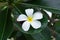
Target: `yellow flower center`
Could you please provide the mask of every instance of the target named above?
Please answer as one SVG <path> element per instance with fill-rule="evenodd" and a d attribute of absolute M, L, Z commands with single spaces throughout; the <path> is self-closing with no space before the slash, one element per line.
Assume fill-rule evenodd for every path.
<path fill-rule="evenodd" d="M 33 18 L 32 17 L 28 17 L 27 20 L 28 22 L 32 22 Z"/>

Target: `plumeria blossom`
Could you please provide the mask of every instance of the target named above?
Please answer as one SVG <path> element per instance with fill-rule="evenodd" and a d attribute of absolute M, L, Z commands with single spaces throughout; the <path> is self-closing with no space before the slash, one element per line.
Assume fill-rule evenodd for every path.
<path fill-rule="evenodd" d="M 39 21 L 38 20 L 43 18 L 43 14 L 41 12 L 36 12 L 33 14 L 34 10 L 33 9 L 27 9 L 25 11 L 26 12 L 26 15 L 22 14 L 18 16 L 17 21 L 26 21 L 22 24 L 22 28 L 24 31 L 28 31 L 30 27 L 30 24 L 34 29 L 37 29 L 41 27 L 41 22 Z M 26 16 L 27 15 L 27 16 Z"/>

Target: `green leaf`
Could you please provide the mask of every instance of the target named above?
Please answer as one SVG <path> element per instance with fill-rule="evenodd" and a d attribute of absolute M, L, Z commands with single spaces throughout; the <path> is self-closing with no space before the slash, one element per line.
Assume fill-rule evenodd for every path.
<path fill-rule="evenodd" d="M 26 38 L 23 33 L 19 31 L 16 36 L 16 40 L 26 40 Z"/>
<path fill-rule="evenodd" d="M 0 40 L 6 40 L 10 35 L 13 29 L 13 25 L 11 15 L 12 14 L 8 12 L 8 8 L 5 9 L 0 12 Z"/>
<path fill-rule="evenodd" d="M 60 40 L 60 34 L 58 32 L 56 35 L 56 40 Z"/>
<path fill-rule="evenodd" d="M 23 5 L 21 6 L 32 8 L 32 7 L 35 8 L 39 8 L 47 10 L 52 12 L 53 13 L 60 14 L 60 9 L 49 7 L 38 5 L 31 4 L 25 3 L 16 3 L 21 5 Z"/>
<path fill-rule="evenodd" d="M 55 8 L 59 9 L 60 7 L 59 3 L 60 5 L 60 0 L 56 1 L 58 0 L 32 0 L 27 3 L 29 3 L 39 5 L 49 7 Z"/>
<path fill-rule="evenodd" d="M 60 5 L 60 0 L 56 1 L 58 0 L 32 0 L 26 3 L 28 3 L 38 5 L 48 7 L 54 8 L 55 10 L 55 8 L 59 10 L 60 10 L 60 6 L 59 3 Z"/>
<path fill-rule="evenodd" d="M 7 9 L 6 9 L 1 12 L 0 13 L 0 40 L 2 40 L 3 32 L 5 28 L 6 22 L 7 17 L 6 19 L 7 15 Z"/>
<path fill-rule="evenodd" d="M 8 0 L 0 0 L 0 2 L 6 2 Z"/>
<path fill-rule="evenodd" d="M 60 33 L 60 21 L 58 21 L 54 23 L 54 27 L 56 32 Z"/>
<path fill-rule="evenodd" d="M 29 34 L 25 34 L 26 39 L 29 40 L 51 40 L 51 34 L 49 29 L 47 28 L 44 29 L 44 30 L 39 33 L 30 35 Z"/>
<path fill-rule="evenodd" d="M 7 3 L 5 2 L 6 3 L 1 3 L 0 1 L 0 10 L 5 10 L 3 9 L 7 8 Z"/>

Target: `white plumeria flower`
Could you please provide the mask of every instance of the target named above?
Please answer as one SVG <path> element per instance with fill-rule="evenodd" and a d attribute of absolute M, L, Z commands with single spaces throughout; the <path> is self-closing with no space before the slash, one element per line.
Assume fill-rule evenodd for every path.
<path fill-rule="evenodd" d="M 43 14 L 40 12 L 35 12 L 33 15 L 34 10 L 32 9 L 26 9 L 25 11 L 27 15 L 27 16 L 23 14 L 19 15 L 19 18 L 18 16 L 17 21 L 26 21 L 22 24 L 22 28 L 24 31 L 28 31 L 30 27 L 31 24 L 34 29 L 37 29 L 41 27 L 41 22 L 37 20 L 44 18 L 43 17 Z"/>

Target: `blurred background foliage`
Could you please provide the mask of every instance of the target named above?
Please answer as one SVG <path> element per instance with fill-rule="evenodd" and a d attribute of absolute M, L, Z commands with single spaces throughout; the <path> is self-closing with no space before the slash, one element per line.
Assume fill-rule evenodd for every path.
<path fill-rule="evenodd" d="M 14 39 L 15 40 L 60 40 L 60 0 L 0 0 L 0 40 L 7 40 L 8 37 L 9 39 L 13 37 Z M 18 16 L 19 15 L 22 13 L 23 14 L 24 13 L 25 14 L 24 10 L 29 8 L 32 8 L 38 11 L 40 11 L 44 14 L 44 17 L 42 21 L 43 24 L 41 29 L 36 30 L 38 31 L 34 30 L 33 29 L 33 33 L 32 31 L 26 32 L 25 32 L 21 29 L 21 25 L 18 24 L 21 24 L 17 22 L 16 19 Z M 44 9 L 49 11 L 52 12 L 52 17 L 50 18 L 44 10 Z M 50 22 L 46 21 L 49 20 L 50 20 Z M 40 10 L 40 9 L 41 9 L 42 10 Z M 53 24 L 53 25 L 52 26 L 52 24 Z M 30 28 L 30 30 L 31 30 L 31 29 Z M 37 32 L 34 32 L 35 31 Z"/>

